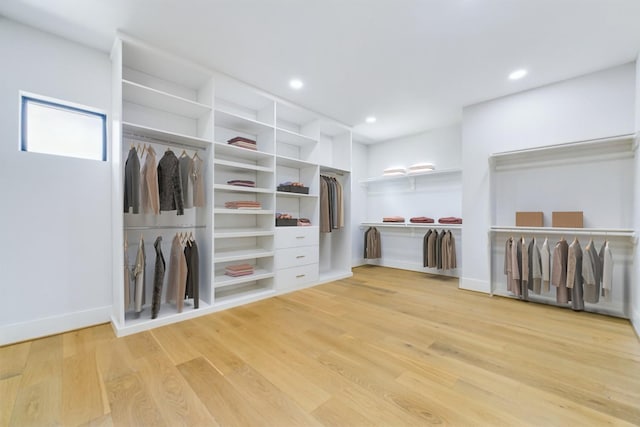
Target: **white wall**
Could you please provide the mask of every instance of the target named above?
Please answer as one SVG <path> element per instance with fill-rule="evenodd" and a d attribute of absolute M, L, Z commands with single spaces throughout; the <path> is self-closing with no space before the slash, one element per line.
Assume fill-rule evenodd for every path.
<path fill-rule="evenodd" d="M 367 215 L 367 206 L 366 188 L 361 185 L 360 181 L 367 178 L 368 170 L 368 150 L 367 146 L 354 140 L 352 143 L 352 152 L 351 181 L 352 185 L 351 194 L 351 219 L 352 249 L 352 266 L 356 266 L 364 264 L 363 254 L 364 248 L 362 233 L 359 227 L 361 222 L 366 221 Z"/>
<path fill-rule="evenodd" d="M 634 283 L 634 287 L 632 291 L 631 320 L 639 337 L 640 337 L 640 251 L 636 245 L 634 256 L 634 273 L 632 283 Z M 640 234 L 640 154 L 636 150 L 635 163 L 635 183 L 634 188 L 635 192 L 634 197 L 634 228 L 637 235 Z M 640 65 L 640 54 L 636 61 L 635 90 L 635 132 L 640 135 Z"/>
<path fill-rule="evenodd" d="M 107 55 L 0 17 L 0 57 L 3 61 L 0 89 L 0 181 L 3 185 L 0 233 L 5 242 L 0 249 L 0 344 L 16 341 L 108 321 L 112 302 L 110 163 L 22 152 L 19 148 L 19 89 L 92 107 L 108 112 L 110 108 L 110 63 Z"/>
<path fill-rule="evenodd" d="M 634 132 L 635 65 L 631 63 L 573 79 L 464 108 L 463 113 L 462 148 L 463 192 L 462 214 L 464 221 L 462 258 L 464 262 L 460 284 L 462 288 L 490 292 L 490 274 L 487 256 L 488 238 L 487 231 L 491 224 L 488 157 L 492 153 L 538 146 L 604 137 Z"/>

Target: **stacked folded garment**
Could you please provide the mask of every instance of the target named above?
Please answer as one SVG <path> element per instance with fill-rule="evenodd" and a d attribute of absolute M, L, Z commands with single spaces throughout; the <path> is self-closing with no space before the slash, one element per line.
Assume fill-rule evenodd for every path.
<path fill-rule="evenodd" d="M 434 223 L 434 219 L 432 218 L 422 216 L 420 217 L 414 217 L 410 218 L 410 222 L 413 223 Z"/>
<path fill-rule="evenodd" d="M 430 171 L 432 171 L 436 168 L 433 164 L 429 163 L 419 163 L 417 164 L 411 165 L 407 170 L 408 174 L 413 174 L 422 173 Z"/>
<path fill-rule="evenodd" d="M 292 215 L 287 213 L 276 213 L 276 218 L 279 219 L 293 219 Z"/>
<path fill-rule="evenodd" d="M 462 224 L 462 218 L 454 217 L 442 217 L 444 218 L 439 218 L 438 222 L 442 224 Z"/>
<path fill-rule="evenodd" d="M 237 277 L 254 274 L 254 267 L 250 264 L 238 264 L 236 265 L 232 265 L 225 267 L 225 275 L 233 277 Z"/>
<path fill-rule="evenodd" d="M 231 201 L 229 202 L 225 202 L 225 208 L 230 209 L 261 209 L 261 202 L 257 201 Z"/>
<path fill-rule="evenodd" d="M 392 168 L 388 168 L 384 169 L 383 174 L 385 176 L 396 176 L 405 175 L 407 171 L 406 170 L 405 168 L 401 167 L 390 167 Z"/>
<path fill-rule="evenodd" d="M 227 181 L 227 184 L 236 186 L 251 187 L 255 187 L 256 183 L 254 181 L 246 180 L 229 180 L 231 181 Z"/>
<path fill-rule="evenodd" d="M 402 223 L 406 222 L 405 221 L 405 218 L 400 216 L 393 216 L 389 217 L 383 217 L 383 222 Z"/>
<path fill-rule="evenodd" d="M 244 148 L 253 150 L 257 150 L 256 141 L 248 138 L 240 137 L 236 137 L 229 140 L 228 139 L 228 144 Z"/>
<path fill-rule="evenodd" d="M 297 225 L 300 226 L 311 226 L 311 223 L 309 219 L 305 218 L 299 218 L 297 221 Z"/>

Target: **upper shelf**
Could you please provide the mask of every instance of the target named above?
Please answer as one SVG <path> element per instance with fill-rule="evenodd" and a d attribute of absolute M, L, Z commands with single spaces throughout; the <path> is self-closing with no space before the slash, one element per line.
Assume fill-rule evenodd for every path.
<path fill-rule="evenodd" d="M 582 235 L 580 236 L 627 237 L 631 238 L 635 237 L 635 233 L 633 229 L 581 228 L 542 227 L 499 226 L 491 226 L 490 231 L 494 233 L 536 234 L 553 235 L 562 235 L 571 236 Z"/>
<path fill-rule="evenodd" d="M 404 229 L 409 228 L 417 228 L 434 229 L 438 228 L 457 229 L 462 229 L 462 224 L 451 224 L 429 223 L 425 224 L 405 222 L 401 223 L 385 222 L 363 222 L 359 225 L 363 226 L 378 227 L 387 227 Z"/>
<path fill-rule="evenodd" d="M 238 162 L 222 159 L 214 159 L 214 164 L 222 168 L 230 170 L 238 170 L 243 171 L 250 170 L 264 172 L 273 172 L 273 168 L 264 166 L 245 163 Z"/>
<path fill-rule="evenodd" d="M 137 83 L 122 79 L 122 94 L 123 100 L 128 102 L 190 118 L 197 119 L 211 112 L 212 108 L 204 104 L 184 98 L 162 91 Z"/>
<path fill-rule="evenodd" d="M 531 166 L 540 164 L 545 166 L 556 165 L 561 165 L 571 162 L 590 160 L 600 161 L 633 157 L 637 146 L 635 134 L 625 134 L 612 137 L 566 143 L 537 147 L 528 149 L 496 153 L 489 155 L 489 161 L 495 170 L 510 169 L 526 166 Z"/>
<path fill-rule="evenodd" d="M 445 170 L 436 170 L 425 172 L 410 174 L 391 176 L 385 176 L 368 178 L 360 181 L 361 184 L 366 185 L 371 183 L 384 182 L 400 181 L 405 180 L 410 180 L 417 177 L 440 176 L 461 174 L 463 169 L 447 169 Z"/>
<path fill-rule="evenodd" d="M 285 143 L 302 147 L 311 146 L 318 143 L 317 139 L 298 133 L 285 129 L 280 128 L 276 128 L 276 138 L 277 142 Z"/>
<path fill-rule="evenodd" d="M 219 109 L 215 109 L 215 126 L 225 128 L 254 135 L 257 135 L 268 131 L 272 132 L 274 128 L 271 125 L 233 113 Z"/>
<path fill-rule="evenodd" d="M 191 148 L 196 148 L 205 149 L 211 145 L 211 141 L 205 139 L 177 133 L 171 132 L 127 122 L 123 122 L 123 136 L 140 137 L 144 139 L 148 139 L 152 142 L 156 142 L 164 144 L 185 146 Z"/>
<path fill-rule="evenodd" d="M 216 155 L 224 155 L 236 158 L 255 161 L 258 160 L 273 158 L 275 156 L 269 153 L 253 150 L 219 142 L 214 142 L 214 146 Z"/>

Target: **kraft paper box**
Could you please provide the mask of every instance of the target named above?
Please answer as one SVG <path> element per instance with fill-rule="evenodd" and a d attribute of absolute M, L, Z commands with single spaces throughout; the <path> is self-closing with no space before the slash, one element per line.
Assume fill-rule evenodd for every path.
<path fill-rule="evenodd" d="M 583 211 L 575 211 L 573 212 L 552 212 L 552 227 L 575 228 L 583 228 Z"/>
<path fill-rule="evenodd" d="M 516 212 L 516 221 L 515 219 L 516 226 L 533 227 L 543 227 L 544 225 L 543 212 Z"/>

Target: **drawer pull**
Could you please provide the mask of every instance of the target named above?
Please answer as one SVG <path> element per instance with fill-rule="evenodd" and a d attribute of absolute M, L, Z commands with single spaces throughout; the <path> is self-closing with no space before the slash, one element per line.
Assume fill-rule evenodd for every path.
<path fill-rule="evenodd" d="M 303 255 L 299 255 L 295 257 L 298 259 L 305 258 L 305 256 Z"/>
<path fill-rule="evenodd" d="M 303 239 L 306 237 L 304 236 L 296 236 L 296 239 Z"/>
<path fill-rule="evenodd" d="M 306 276 L 306 274 L 300 274 L 295 276 L 297 277 L 295 278 L 301 278 Z"/>

